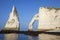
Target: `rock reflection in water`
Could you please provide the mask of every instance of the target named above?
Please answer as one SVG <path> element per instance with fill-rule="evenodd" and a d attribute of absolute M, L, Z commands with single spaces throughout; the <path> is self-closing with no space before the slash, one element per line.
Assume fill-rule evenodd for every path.
<path fill-rule="evenodd" d="M 18 34 L 10 33 L 12 34 L 4 34 L 4 39 L 7 40 L 18 40 Z"/>
<path fill-rule="evenodd" d="M 33 37 L 34 36 L 28 36 L 29 40 L 34 40 Z"/>
<path fill-rule="evenodd" d="M 60 40 L 60 36 L 56 35 L 44 34 L 40 34 L 38 35 L 39 39 L 40 40 Z"/>
<path fill-rule="evenodd" d="M 30 35 L 28 36 L 29 40 L 38 40 L 38 36 L 32 36 Z"/>

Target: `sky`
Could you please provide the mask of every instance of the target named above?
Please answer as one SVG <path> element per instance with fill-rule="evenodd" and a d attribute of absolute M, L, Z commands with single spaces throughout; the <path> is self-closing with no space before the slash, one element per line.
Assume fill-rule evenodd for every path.
<path fill-rule="evenodd" d="M 33 16 L 39 12 L 39 8 L 42 7 L 51 7 L 60 8 L 60 0 L 0 0 L 0 30 L 3 29 L 9 17 L 10 12 L 12 11 L 12 7 L 15 6 L 17 10 L 19 16 L 20 26 L 20 30 L 28 30 L 28 28 L 29 24 L 33 17 Z M 33 29 L 36 30 L 37 30 L 38 25 L 38 21 L 35 21 L 34 26 L 33 24 Z"/>

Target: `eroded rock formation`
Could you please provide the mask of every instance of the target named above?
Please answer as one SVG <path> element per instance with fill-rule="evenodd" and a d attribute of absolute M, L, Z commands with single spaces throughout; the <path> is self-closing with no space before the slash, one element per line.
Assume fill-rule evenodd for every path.
<path fill-rule="evenodd" d="M 35 15 L 32 19 L 29 25 L 29 30 L 33 30 L 33 27 L 32 27 L 35 20 L 38 20 L 38 25 L 37 30 L 40 30 L 38 31 L 43 30 L 55 29 L 59 29 L 60 27 L 60 8 L 52 8 L 40 7 L 39 10 L 38 14 Z"/>
<path fill-rule="evenodd" d="M 5 30 L 18 30 L 19 28 L 19 19 L 17 11 L 15 6 L 14 5 L 11 13 L 10 12 L 9 18 L 5 26 Z"/>

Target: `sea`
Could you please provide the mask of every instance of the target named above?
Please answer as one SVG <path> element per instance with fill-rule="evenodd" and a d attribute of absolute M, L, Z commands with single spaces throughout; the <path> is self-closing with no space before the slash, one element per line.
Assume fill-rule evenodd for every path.
<path fill-rule="evenodd" d="M 34 36 L 23 34 L 10 33 L 8 34 L 0 34 L 0 40 L 60 40 L 60 35 L 56 35 L 46 34 L 43 33 L 38 35 L 39 36 Z"/>
<path fill-rule="evenodd" d="M 13 33 L 9 34 L 0 34 L 0 40 L 38 40 L 38 36 L 33 36 L 22 34 L 18 34 Z"/>

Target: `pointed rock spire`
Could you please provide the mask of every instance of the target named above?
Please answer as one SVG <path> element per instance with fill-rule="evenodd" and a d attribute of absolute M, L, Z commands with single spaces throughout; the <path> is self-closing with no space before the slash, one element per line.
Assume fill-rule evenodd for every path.
<path fill-rule="evenodd" d="M 17 12 L 15 5 L 14 7 L 13 5 L 12 12 Z"/>
<path fill-rule="evenodd" d="M 18 17 L 17 11 L 15 6 L 13 6 L 12 11 L 10 15 L 17 16 Z"/>
<path fill-rule="evenodd" d="M 19 28 L 19 20 L 17 11 L 15 6 L 13 6 L 12 12 L 11 12 L 8 20 L 5 26 L 5 29 L 8 30 L 18 30 Z"/>
<path fill-rule="evenodd" d="M 16 10 L 16 7 L 14 5 L 12 11 Z"/>

